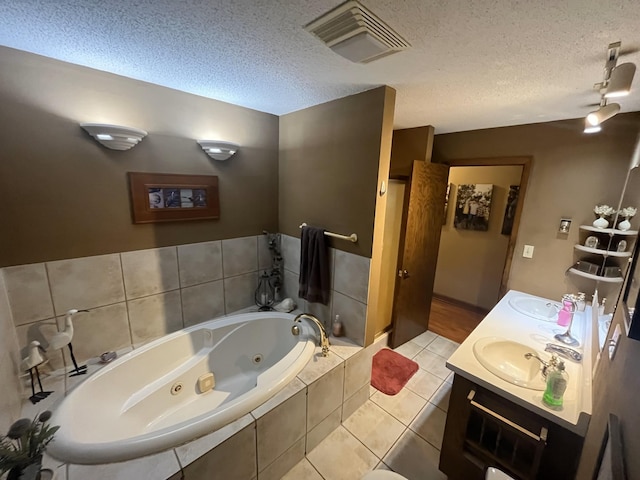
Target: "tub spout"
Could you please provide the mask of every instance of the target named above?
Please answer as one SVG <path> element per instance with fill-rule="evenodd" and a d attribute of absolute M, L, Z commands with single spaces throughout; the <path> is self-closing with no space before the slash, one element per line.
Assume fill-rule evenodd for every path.
<path fill-rule="evenodd" d="M 312 321 L 317 327 L 319 331 L 320 335 L 320 345 L 322 348 L 322 355 L 326 357 L 329 352 L 329 343 L 327 335 L 324 327 L 320 321 L 314 316 L 310 314 L 306 313 L 302 313 L 295 317 L 294 322 L 300 322 L 302 318 L 306 318 Z"/>

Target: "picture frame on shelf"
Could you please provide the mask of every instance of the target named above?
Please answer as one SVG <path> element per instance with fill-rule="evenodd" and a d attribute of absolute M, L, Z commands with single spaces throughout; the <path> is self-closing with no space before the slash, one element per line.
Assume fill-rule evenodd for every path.
<path fill-rule="evenodd" d="M 599 240 L 597 236 L 588 236 L 585 241 L 585 246 L 590 248 L 597 249 L 599 245 Z"/>

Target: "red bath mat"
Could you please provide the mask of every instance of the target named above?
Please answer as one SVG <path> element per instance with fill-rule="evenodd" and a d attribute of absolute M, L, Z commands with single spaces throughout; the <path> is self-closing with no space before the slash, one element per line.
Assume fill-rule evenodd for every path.
<path fill-rule="evenodd" d="M 419 367 L 417 363 L 385 347 L 373 356 L 371 380 L 371 385 L 380 391 L 388 395 L 396 395 L 404 386 L 415 373 Z"/>

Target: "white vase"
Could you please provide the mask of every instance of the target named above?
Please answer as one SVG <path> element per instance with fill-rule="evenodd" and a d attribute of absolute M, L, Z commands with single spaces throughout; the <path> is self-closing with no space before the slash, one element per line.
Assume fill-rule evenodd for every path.
<path fill-rule="evenodd" d="M 625 219 L 623 221 L 618 224 L 618 229 L 622 231 L 628 231 L 631 227 L 631 225 L 628 219 L 628 217 L 625 217 Z"/>
<path fill-rule="evenodd" d="M 593 226 L 597 228 L 604 229 L 608 227 L 609 225 L 609 223 L 603 216 L 599 216 L 601 217 L 597 219 L 593 222 Z"/>

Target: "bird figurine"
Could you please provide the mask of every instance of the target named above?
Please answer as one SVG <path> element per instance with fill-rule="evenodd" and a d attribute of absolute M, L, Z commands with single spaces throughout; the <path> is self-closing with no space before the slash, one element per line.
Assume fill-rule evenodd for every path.
<path fill-rule="evenodd" d="M 28 371 L 30 375 L 32 395 L 29 399 L 34 405 L 51 394 L 53 391 L 44 391 L 41 381 L 38 369 L 38 366 L 45 362 L 41 354 L 44 350 L 38 341 L 32 341 L 29 346 L 29 354 L 26 358 L 22 360 L 20 367 L 22 371 Z M 34 370 L 40 390 L 38 393 L 35 392 L 34 377 Z"/>
<path fill-rule="evenodd" d="M 87 372 L 87 365 L 78 366 L 77 362 L 73 353 L 72 340 L 74 332 L 72 320 L 72 316 L 80 312 L 88 312 L 88 310 L 84 310 L 70 309 L 66 314 L 64 330 L 54 335 L 49 341 L 49 348 L 56 350 L 61 349 L 68 345 L 70 354 L 74 367 L 69 376 L 71 377 L 86 374 Z"/>

